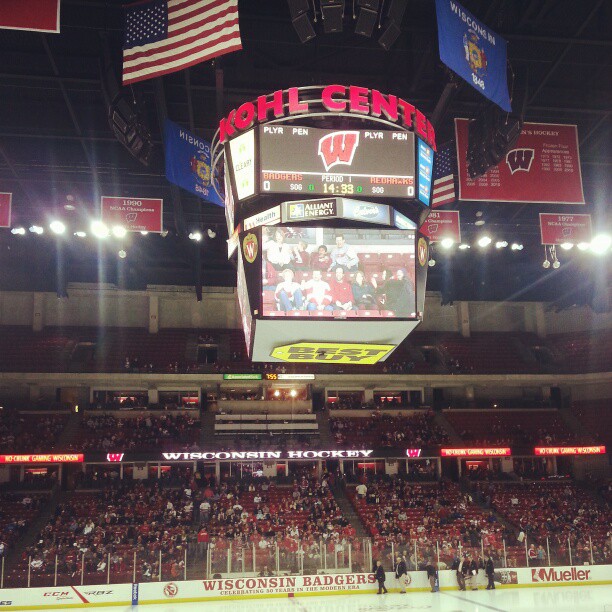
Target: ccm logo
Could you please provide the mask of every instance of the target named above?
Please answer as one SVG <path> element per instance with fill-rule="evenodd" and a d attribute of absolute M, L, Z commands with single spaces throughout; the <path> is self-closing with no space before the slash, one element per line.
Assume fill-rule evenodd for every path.
<path fill-rule="evenodd" d="M 56 591 L 52 592 L 46 592 L 42 595 L 45 597 L 60 597 L 69 596 L 71 592 L 65 591 Z"/>

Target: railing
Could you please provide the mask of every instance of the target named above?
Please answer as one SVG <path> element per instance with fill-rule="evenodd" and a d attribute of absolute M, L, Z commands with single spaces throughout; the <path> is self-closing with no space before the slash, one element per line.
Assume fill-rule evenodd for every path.
<path fill-rule="evenodd" d="M 532 545 L 528 538 L 509 546 L 504 539 L 494 542 L 482 539 L 471 544 L 410 540 L 385 543 L 367 538 L 333 539 L 258 538 L 247 541 L 213 537 L 209 542 L 196 542 L 170 547 L 165 545 L 137 546 L 114 544 L 95 550 L 78 550 L 78 536 L 68 536 L 69 543 L 56 553 L 48 550 L 29 555 L 15 570 L 7 571 L 4 556 L 0 564 L 0 588 L 66 586 L 211 579 L 215 578 L 332 573 L 370 572 L 375 560 L 381 560 L 386 570 L 391 571 L 397 556 L 404 556 L 409 571 L 423 570 L 430 561 L 440 569 L 451 569 L 466 555 L 477 560 L 480 566 L 485 557 L 492 556 L 495 568 L 510 568 L 556 566 L 602 565 L 612 563 L 612 537 L 603 540 L 586 536 L 553 543 L 549 538 Z"/>

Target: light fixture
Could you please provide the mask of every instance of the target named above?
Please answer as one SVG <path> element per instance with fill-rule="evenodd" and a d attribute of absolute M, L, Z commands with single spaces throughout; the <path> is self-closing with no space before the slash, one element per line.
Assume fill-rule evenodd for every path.
<path fill-rule="evenodd" d="M 162 230 L 160 233 L 161 237 L 163 238 L 167 237 L 168 233 L 168 230 Z"/>
<path fill-rule="evenodd" d="M 34 234 L 40 235 L 44 233 L 44 229 L 41 226 L 33 225 L 29 228 L 30 233 L 36 233 Z"/>
<path fill-rule="evenodd" d="M 207 234 L 210 239 L 214 239 L 216 236 L 217 235 L 215 231 L 214 230 L 209 228 L 207 231 Z"/>
<path fill-rule="evenodd" d="M 78 231 L 74 233 L 74 236 L 81 238 L 85 238 L 87 236 L 86 232 L 82 231 Z"/>
<path fill-rule="evenodd" d="M 479 238 L 477 242 L 478 246 L 482 248 L 486 248 L 487 246 L 491 244 L 492 240 L 489 236 L 485 235 Z"/>
<path fill-rule="evenodd" d="M 124 226 L 117 225 L 112 228 L 112 232 L 115 237 L 118 238 L 122 238 L 126 236 L 127 232 L 127 231 Z"/>
<path fill-rule="evenodd" d="M 297 396 L 297 391 L 295 389 L 291 389 L 290 394 L 291 397 L 294 398 Z"/>
<path fill-rule="evenodd" d="M 550 268 L 551 263 L 548 259 L 548 252 L 547 245 L 544 245 L 545 259 L 542 264 L 542 266 L 545 270 L 546 269 Z"/>
<path fill-rule="evenodd" d="M 574 244 L 569 242 L 565 242 L 560 244 L 560 247 L 565 250 L 570 250 L 573 248 Z"/>
<path fill-rule="evenodd" d="M 107 238 L 109 235 L 109 230 L 107 226 L 102 221 L 96 220 L 91 223 L 90 228 L 92 233 L 96 238 L 103 239 Z"/>
<path fill-rule="evenodd" d="M 458 249 L 462 250 L 466 250 L 471 248 L 469 244 L 465 243 L 463 243 L 459 245 Z"/>
<path fill-rule="evenodd" d="M 278 389 L 274 391 L 274 397 L 278 397 L 280 396 L 280 392 Z"/>
<path fill-rule="evenodd" d="M 511 250 L 516 251 L 524 250 L 522 249 L 524 248 L 522 243 L 518 243 L 514 242 L 511 245 Z"/>
<path fill-rule="evenodd" d="M 590 244 L 585 242 L 581 242 L 577 244 L 577 246 L 578 250 L 583 251 L 585 251 L 589 249 Z"/>
<path fill-rule="evenodd" d="M 590 248 L 592 252 L 598 255 L 602 255 L 609 251 L 612 244 L 612 237 L 607 234 L 598 234 L 591 240 Z"/>
<path fill-rule="evenodd" d="M 444 248 L 447 249 L 451 248 L 454 244 L 454 240 L 451 238 L 445 238 L 440 241 L 440 245 Z"/>
<path fill-rule="evenodd" d="M 65 210 L 69 211 L 73 211 L 75 210 L 75 206 L 72 204 L 65 204 L 64 207 Z"/>
<path fill-rule="evenodd" d="M 432 258 L 431 258 L 428 263 L 429 267 L 434 267 L 436 264 L 436 260 Z"/>
<path fill-rule="evenodd" d="M 552 266 L 554 269 L 558 269 L 560 267 L 560 263 L 558 259 L 555 259 L 553 262 Z"/>
<path fill-rule="evenodd" d="M 64 223 L 58 220 L 56 220 L 51 222 L 49 226 L 52 232 L 59 235 L 65 233 L 66 227 Z"/>
<path fill-rule="evenodd" d="M 188 237 L 191 240 L 198 242 L 202 240 L 202 234 L 198 231 L 194 232 L 191 232 Z"/>
<path fill-rule="evenodd" d="M 15 235 L 25 235 L 26 231 L 25 228 L 21 227 L 15 227 L 11 229 L 11 233 Z"/>
<path fill-rule="evenodd" d="M 147 235 L 148 235 L 149 232 L 147 231 L 140 231 L 140 234 L 144 236 Z"/>
<path fill-rule="evenodd" d="M 475 225 L 477 226 L 481 226 L 485 225 L 485 223 L 484 219 L 479 219 L 475 221 Z"/>
<path fill-rule="evenodd" d="M 508 242 L 504 240 L 500 241 L 497 241 L 494 246 L 498 249 L 505 248 L 508 246 Z"/>
<path fill-rule="evenodd" d="M 125 259 L 127 255 L 126 251 L 122 249 L 118 253 L 119 258 L 124 259 Z"/>

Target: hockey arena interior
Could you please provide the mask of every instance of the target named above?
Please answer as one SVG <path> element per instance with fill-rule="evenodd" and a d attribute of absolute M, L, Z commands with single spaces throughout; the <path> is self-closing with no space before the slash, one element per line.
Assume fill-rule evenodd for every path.
<path fill-rule="evenodd" d="M 239 610 L 535 610 L 612 612 L 612 470 L 611 115 L 612 5 L 602 0 L 268 0 L 104 0 L 0 0 L 0 610 L 87 608 L 186 611 L 237 606 Z"/>

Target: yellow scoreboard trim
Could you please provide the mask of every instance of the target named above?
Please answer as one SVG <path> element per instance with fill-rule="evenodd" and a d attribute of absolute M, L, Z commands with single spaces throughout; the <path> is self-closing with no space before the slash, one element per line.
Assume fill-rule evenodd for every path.
<path fill-rule="evenodd" d="M 342 364 L 375 364 L 388 355 L 397 346 L 392 344 L 329 343 L 324 342 L 302 342 L 274 348 L 270 356 L 286 362 L 315 363 L 328 362 Z"/>

